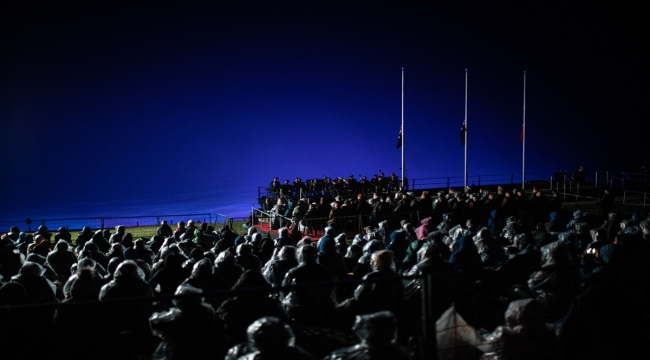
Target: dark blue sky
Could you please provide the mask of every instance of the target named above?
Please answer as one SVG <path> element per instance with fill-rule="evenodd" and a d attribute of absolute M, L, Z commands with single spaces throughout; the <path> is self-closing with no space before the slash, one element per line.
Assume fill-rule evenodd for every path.
<path fill-rule="evenodd" d="M 527 104 L 527 172 L 531 176 L 584 165 L 588 171 L 635 171 L 645 159 L 645 135 L 638 128 L 648 116 L 642 102 L 641 79 L 647 77 L 642 49 L 647 42 L 640 9 L 610 3 L 609 7 L 560 5 L 537 2 L 512 6 L 456 2 L 452 5 L 375 2 L 230 2 L 215 5 L 102 3 L 82 6 L 5 1 L 1 6 L 3 47 L 0 71 L 0 151 L 2 219 L 46 217 L 211 212 L 245 214 L 259 186 L 267 185 L 274 176 L 284 179 L 321 177 L 400 172 L 400 151 L 394 147 L 401 122 L 401 67 L 405 67 L 405 146 L 410 179 L 463 175 L 463 150 L 458 139 L 464 112 L 464 68 L 469 69 L 469 175 L 521 173 L 521 143 L 523 71 L 528 73 Z"/>

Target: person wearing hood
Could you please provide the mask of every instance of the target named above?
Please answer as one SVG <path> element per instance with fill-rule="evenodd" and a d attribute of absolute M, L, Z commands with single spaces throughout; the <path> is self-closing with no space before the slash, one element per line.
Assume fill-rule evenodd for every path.
<path fill-rule="evenodd" d="M 500 231 L 502 226 L 501 222 L 499 218 L 499 210 L 497 209 L 492 209 L 489 214 L 489 218 L 487 222 L 487 226 L 491 233 L 496 236 Z"/>
<path fill-rule="evenodd" d="M 48 230 L 47 226 L 43 225 L 42 225 L 40 226 L 39 226 L 36 233 L 35 232 L 35 236 L 40 235 L 44 237 L 48 242 L 51 240 L 52 235 Z"/>
<path fill-rule="evenodd" d="M 624 265 L 621 260 L 621 254 L 622 252 L 621 245 L 608 243 L 596 243 L 595 246 L 590 246 L 582 256 L 582 260 L 580 266 L 580 270 L 585 284 L 585 288 L 592 286 L 605 286 L 611 283 L 625 283 L 625 276 Z M 601 237 L 606 237 L 606 230 L 602 229 L 597 229 L 602 231 Z"/>
<path fill-rule="evenodd" d="M 492 333 L 484 335 L 480 347 L 485 353 L 484 358 L 489 359 L 554 359 L 561 358 L 562 354 L 559 344 L 552 327 L 545 323 L 543 306 L 537 301 L 533 299 L 515 300 L 510 303 L 505 313 L 505 325 L 497 327 Z"/>
<path fill-rule="evenodd" d="M 33 237 L 32 235 L 27 233 L 21 232 L 19 235 L 18 239 L 16 242 L 16 247 L 20 253 L 24 256 L 26 256 L 29 245 L 33 243 Z"/>
<path fill-rule="evenodd" d="M 372 254 L 372 265 L 373 271 L 363 277 L 363 281 L 374 281 L 370 283 L 364 282 L 357 287 L 354 293 L 354 298 L 356 301 L 356 314 L 365 314 L 379 311 L 388 310 L 394 312 L 400 309 L 404 295 L 404 287 L 403 283 L 395 269 L 395 263 L 393 259 L 393 253 L 389 250 L 380 250 Z"/>
<path fill-rule="evenodd" d="M 396 317 L 391 311 L 383 311 L 370 314 L 357 316 L 352 329 L 362 343 L 356 345 L 336 350 L 322 360 L 372 360 L 379 359 L 408 360 L 412 358 L 406 350 L 397 344 L 397 332 L 398 326 Z"/>
<path fill-rule="evenodd" d="M 314 360 L 314 357 L 309 354 L 296 345 L 296 339 L 290 327 L 284 321 L 275 317 L 267 316 L 254 321 L 247 329 L 247 334 L 248 342 L 237 345 L 228 350 L 225 360 L 262 360 L 281 359 L 304 360 Z"/>
<path fill-rule="evenodd" d="M 423 245 L 427 242 L 427 237 L 420 238 L 418 234 L 418 239 L 412 240 L 409 244 L 406 250 L 406 254 L 402 263 L 401 268 L 403 272 L 409 271 L 413 266 L 417 264 L 417 256 L 418 252 Z"/>
<path fill-rule="evenodd" d="M 159 293 L 165 295 L 169 295 L 173 294 L 177 287 L 187 279 L 191 274 L 191 269 L 182 267 L 182 255 L 175 253 L 171 253 L 164 259 L 164 267 L 155 273 L 150 280 L 151 287 L 156 291 L 159 289 Z"/>
<path fill-rule="evenodd" d="M 436 230 L 444 234 L 447 234 L 452 227 L 453 223 L 452 222 L 452 213 L 445 213 L 443 214 L 442 215 L 442 222 L 437 225 Z"/>
<path fill-rule="evenodd" d="M 14 251 L 15 247 L 12 240 L 5 236 L 2 237 L 8 239 L 7 244 L 0 244 L 0 281 L 4 278 L 7 279 L 14 275 L 18 274 L 19 269 L 22 265 L 23 259 L 24 257 L 19 253 Z"/>
<path fill-rule="evenodd" d="M 7 235 L 12 241 L 17 242 L 20 234 L 21 233 L 18 227 L 16 226 L 11 226 Z"/>
<path fill-rule="evenodd" d="M 500 243 L 495 239 L 487 228 L 484 228 L 476 235 L 479 254 L 484 267 L 490 267 L 492 268 L 497 267 L 507 260 L 505 252 Z"/>
<path fill-rule="evenodd" d="M 105 343 L 105 331 L 104 325 L 107 320 L 103 311 L 99 311 L 95 303 L 98 299 L 99 287 L 96 281 L 96 275 L 92 267 L 80 267 L 70 285 L 69 297 L 62 301 L 62 306 L 57 307 L 53 320 L 54 322 L 53 335 L 55 343 L 62 344 L 73 338 L 75 346 L 62 346 L 57 349 L 57 357 L 72 358 L 77 358 L 81 353 L 88 357 L 99 358 Z M 88 326 L 89 321 L 100 326 L 93 326 L 91 331 L 78 331 Z"/>
<path fill-rule="evenodd" d="M 254 236 L 254 240 L 259 238 L 258 246 L 258 250 L 256 254 L 260 259 L 264 263 L 268 262 L 274 255 L 275 251 L 275 242 L 270 236 L 262 237 L 261 233 L 259 236 Z"/>
<path fill-rule="evenodd" d="M 129 331 L 140 335 L 144 335 L 150 333 L 148 319 L 151 314 L 151 310 L 152 305 L 149 298 L 153 297 L 154 293 L 150 285 L 144 280 L 145 274 L 135 261 L 131 260 L 125 260 L 116 269 L 113 280 L 103 286 L 100 291 L 99 298 L 100 301 L 107 301 L 115 299 L 128 298 L 136 298 L 147 299 L 142 301 L 135 301 L 127 306 L 120 303 L 112 303 L 107 305 L 106 309 L 106 313 L 108 320 L 107 328 L 113 334 Z"/>
<path fill-rule="evenodd" d="M 474 242 L 470 236 L 460 236 L 456 241 L 457 251 L 451 254 L 449 261 L 459 273 L 479 273 L 482 269 L 482 264 L 480 255 L 478 254 L 478 250 Z"/>
<path fill-rule="evenodd" d="M 106 300 L 122 298 L 153 297 L 153 291 L 150 285 L 144 281 L 145 274 L 135 261 L 131 260 L 126 260 L 117 267 L 114 275 L 114 279 L 110 282 L 102 287 L 99 296 L 99 300 Z"/>
<path fill-rule="evenodd" d="M 97 230 L 93 235 L 91 239 L 87 243 L 92 243 L 96 245 L 98 251 L 104 254 L 108 252 L 111 246 L 111 244 L 116 243 L 122 243 L 122 239 L 120 237 L 120 241 L 113 241 L 110 243 L 106 240 L 102 231 L 103 230 Z M 84 247 L 85 249 L 85 245 L 84 243 Z"/>
<path fill-rule="evenodd" d="M 72 236 L 70 232 L 64 227 L 59 227 L 58 229 L 58 233 L 57 233 L 54 238 L 56 243 L 57 242 L 62 239 L 69 243 L 71 246 L 72 244 Z"/>
<path fill-rule="evenodd" d="M 283 303 L 287 316 L 303 324 L 324 324 L 332 320 L 337 305 L 336 294 L 336 287 L 331 285 L 321 285 L 323 286 L 295 289 L 290 291 L 284 295 Z M 300 265 L 288 271 L 283 282 L 283 286 L 299 285 L 311 283 L 323 283 L 334 282 L 337 276 L 328 268 L 317 263 L 318 251 L 314 246 L 305 246 L 300 249 Z"/>
<path fill-rule="evenodd" d="M 570 254 L 567 246 L 563 241 L 559 240 L 541 248 L 542 256 L 541 269 L 531 275 L 528 281 L 528 286 L 545 307 L 549 321 L 556 321 L 568 311 L 573 297 L 577 295 L 581 286 L 581 279 L 578 269 L 571 260 Z"/>
<path fill-rule="evenodd" d="M 27 299 L 29 303 L 40 304 L 57 303 L 56 294 L 56 285 L 47 279 L 42 275 L 43 271 L 43 267 L 39 264 L 30 261 L 26 261 L 21 268 L 18 275 L 12 277 L 11 281 L 14 282 L 19 283 L 24 286 L 27 294 Z"/>
<path fill-rule="evenodd" d="M 50 266 L 47 262 L 47 258 L 35 253 L 33 253 L 28 255 L 25 259 L 26 262 L 34 262 L 40 265 L 43 271 L 42 274 L 44 277 L 53 283 L 58 281 L 58 277 L 56 273 Z"/>
<path fill-rule="evenodd" d="M 137 254 L 137 258 L 145 262 L 150 266 L 152 266 L 155 255 L 152 251 L 146 248 L 145 245 L 146 240 L 143 238 L 139 238 L 139 239 L 135 241 L 134 248 L 134 249 Z"/>
<path fill-rule="evenodd" d="M 395 263 L 397 269 L 401 269 L 402 262 L 406 256 L 406 252 L 409 245 L 407 238 L 409 234 L 405 229 L 399 229 L 390 234 L 391 243 L 385 248 L 392 251 Z"/>
<path fill-rule="evenodd" d="M 285 315 L 281 308 L 278 300 L 269 296 L 271 286 L 260 273 L 250 270 L 246 270 L 234 285 L 232 290 L 250 290 L 247 292 L 242 292 L 224 301 L 217 310 L 217 315 L 221 319 L 223 326 L 223 332 L 227 339 L 228 347 L 246 341 L 246 330 L 249 324 L 264 316 L 272 316 L 284 319 Z"/>
<path fill-rule="evenodd" d="M 512 256 L 501 266 L 497 268 L 497 275 L 503 287 L 511 287 L 517 285 L 525 286 L 532 273 L 540 269 L 541 253 L 537 248 L 533 239 L 528 236 L 522 234 L 514 237 L 514 244 L 517 248 L 518 252 Z"/>
<path fill-rule="evenodd" d="M 232 251 L 224 251 L 217 256 L 214 264 L 215 268 L 214 273 L 218 289 L 229 289 L 234 285 L 243 273 L 244 271 L 243 267 L 238 264 L 236 256 Z"/>
<path fill-rule="evenodd" d="M 93 235 L 93 233 L 89 226 L 84 226 L 77 236 L 75 242 L 77 250 L 79 251 L 84 248 L 85 243 L 91 239 Z"/>
<path fill-rule="evenodd" d="M 100 251 L 98 246 L 92 241 L 88 241 L 84 246 L 83 250 L 86 251 L 90 251 L 91 255 L 91 258 L 101 265 L 102 267 L 106 268 L 108 263 L 108 261 L 106 257 L 103 252 Z M 80 256 L 81 254 L 83 252 L 80 252 Z"/>
<path fill-rule="evenodd" d="M 63 283 L 72 275 L 70 269 L 73 264 L 77 263 L 77 258 L 70 248 L 70 244 L 64 239 L 60 239 L 55 246 L 55 250 L 47 255 L 47 262 L 57 274 L 59 280 Z"/>
<path fill-rule="evenodd" d="M 212 250 L 216 254 L 218 254 L 229 249 L 234 249 L 235 245 L 235 240 L 239 236 L 235 233 L 226 225 L 221 228 L 219 232 L 219 236 L 222 239 L 218 241 Z M 189 227 L 188 230 L 189 232 Z"/>
<path fill-rule="evenodd" d="M 385 249 L 384 245 L 381 241 L 377 240 L 369 240 L 363 247 L 363 255 L 359 258 L 358 262 L 353 271 L 355 277 L 359 278 L 363 278 L 367 274 L 373 271 L 371 264 L 371 257 L 374 252 Z"/>
<path fill-rule="evenodd" d="M 126 229 L 124 225 L 119 225 L 115 227 L 116 232 L 112 234 L 109 240 L 111 244 L 115 242 L 122 242 L 122 240 L 126 232 Z"/>
<path fill-rule="evenodd" d="M 433 221 L 432 217 L 429 217 L 422 220 L 421 221 L 421 226 L 418 227 L 414 230 L 418 240 L 419 238 L 420 240 L 425 239 L 433 225 Z"/>
<path fill-rule="evenodd" d="M 27 251 L 28 254 L 35 253 L 40 255 L 46 258 L 52 248 L 52 245 L 49 240 L 42 235 L 39 234 L 34 237 L 34 242 L 28 246 Z"/>
<path fill-rule="evenodd" d="M 336 248 L 335 231 L 333 227 L 329 226 L 325 228 L 325 232 L 323 236 L 319 240 L 317 244 L 318 249 L 319 253 L 323 253 L 332 254 L 336 252 Z"/>
<path fill-rule="evenodd" d="M 282 282 L 287 272 L 291 269 L 299 265 L 296 254 L 296 247 L 288 245 L 282 248 L 278 253 L 277 257 L 269 261 L 265 266 L 263 270 L 263 275 L 267 282 L 274 287 L 278 287 L 282 286 Z"/>
<path fill-rule="evenodd" d="M 214 352 L 214 344 L 218 342 L 216 314 L 214 310 L 209 304 L 205 303 L 203 298 L 195 296 L 203 291 L 186 283 L 176 288 L 175 295 L 188 295 L 192 296 L 173 299 L 174 307 L 166 311 L 153 313 L 149 320 L 152 335 L 160 337 L 161 341 L 158 345 L 152 357 L 154 359 L 203 359 Z"/>
<path fill-rule="evenodd" d="M 122 260 L 124 260 L 124 246 L 120 243 L 113 243 L 110 250 L 106 255 L 106 257 L 109 262 L 114 258 L 118 258 Z"/>

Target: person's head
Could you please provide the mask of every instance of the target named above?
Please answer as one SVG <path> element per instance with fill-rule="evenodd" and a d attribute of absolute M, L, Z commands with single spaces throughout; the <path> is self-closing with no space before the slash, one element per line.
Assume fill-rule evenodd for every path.
<path fill-rule="evenodd" d="M 378 270 L 390 269 L 394 269 L 393 252 L 389 250 L 380 250 L 373 253 L 371 257 L 371 262 L 373 269 Z"/>
<path fill-rule="evenodd" d="M 111 246 L 111 250 L 113 253 L 117 253 L 121 254 L 124 250 L 124 245 L 123 247 L 122 243 L 113 243 Z"/>
<path fill-rule="evenodd" d="M 65 251 L 69 251 L 69 243 L 66 241 L 62 239 L 60 240 L 59 240 L 55 246 L 56 251 L 60 251 L 64 252 Z"/>
<path fill-rule="evenodd" d="M 317 248 L 311 245 L 307 245 L 300 248 L 300 259 L 301 263 L 315 263 L 317 259 L 318 255 L 318 251 Z"/>
<path fill-rule="evenodd" d="M 539 198 L 543 197 L 542 196 L 542 192 L 538 191 L 536 193 L 535 191 L 535 196 Z"/>
<path fill-rule="evenodd" d="M 247 334 L 249 342 L 254 348 L 262 353 L 274 355 L 282 354 L 285 348 L 295 346 L 295 337 L 290 327 L 281 320 L 274 317 L 262 317 L 251 324 L 247 330 Z"/>
<path fill-rule="evenodd" d="M 253 253 L 253 246 L 248 243 L 238 244 L 236 251 L 238 256 L 251 256 Z"/>
<path fill-rule="evenodd" d="M 172 301 L 175 306 L 182 311 L 184 310 L 188 310 L 199 307 L 203 302 L 203 297 L 197 296 L 195 295 L 204 293 L 200 288 L 195 287 L 187 283 L 183 284 L 179 285 L 175 292 L 175 295 L 194 295 L 196 296 L 191 296 L 173 299 Z"/>
<path fill-rule="evenodd" d="M 35 244 L 39 244 L 46 240 L 46 238 L 42 235 L 36 235 L 34 238 L 34 242 Z"/>
<path fill-rule="evenodd" d="M 122 235 L 124 235 L 125 231 L 125 226 L 121 225 L 117 225 L 115 229 L 116 229 L 116 233 Z"/>
<path fill-rule="evenodd" d="M 428 242 L 423 244 L 419 251 L 418 249 L 417 256 L 418 262 L 426 260 L 440 257 L 440 250 L 438 246 L 435 242 Z"/>
<path fill-rule="evenodd" d="M 393 313 L 389 311 L 383 311 L 375 313 L 356 316 L 355 322 L 352 329 L 363 343 L 370 348 L 380 348 L 395 344 L 397 340 L 397 321 Z"/>
<path fill-rule="evenodd" d="M 213 274 L 214 272 L 214 268 L 209 259 L 205 258 L 196 262 L 193 267 L 192 272 L 192 276 L 195 277 L 209 276 Z M 222 254 L 224 253 L 226 252 L 222 252 Z"/>
<path fill-rule="evenodd" d="M 489 193 L 488 195 L 488 199 L 491 200 L 495 199 L 494 198 L 494 194 L 493 193 Z"/>
<path fill-rule="evenodd" d="M 592 230 L 592 237 L 593 241 L 602 242 L 607 242 L 608 240 L 608 234 L 606 229 L 602 228 L 600 228 Z"/>
<path fill-rule="evenodd" d="M 180 220 L 177 224 L 177 227 L 180 229 L 184 229 L 185 227 L 185 222 L 181 221 Z"/>
<path fill-rule="evenodd" d="M 297 252 L 296 251 L 296 247 L 288 245 L 289 246 L 286 246 L 282 247 L 278 254 L 278 257 L 282 260 L 297 260 L 296 256 Z"/>
<path fill-rule="evenodd" d="M 161 223 L 161 226 L 166 225 L 167 225 L 167 221 L 165 220 L 164 219 Z"/>
<path fill-rule="evenodd" d="M 135 248 L 139 250 L 144 250 L 145 248 L 145 239 L 141 238 L 140 238 L 135 241 Z"/>

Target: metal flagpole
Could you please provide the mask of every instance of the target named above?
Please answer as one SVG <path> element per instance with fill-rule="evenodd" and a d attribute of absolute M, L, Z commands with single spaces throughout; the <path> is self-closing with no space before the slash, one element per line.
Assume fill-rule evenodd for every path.
<path fill-rule="evenodd" d="M 468 170 L 467 164 L 468 142 L 468 114 L 467 85 L 468 71 L 469 70 L 465 69 L 465 112 L 464 126 L 465 128 L 464 137 L 465 152 L 464 169 L 464 191 L 468 190 L 467 189 Z"/>
<path fill-rule="evenodd" d="M 402 107 L 401 113 L 402 121 L 401 133 L 402 145 L 401 147 L 402 151 L 402 162 L 401 171 L 402 169 L 401 177 L 402 175 L 401 180 L 402 183 L 400 187 L 403 191 L 405 184 L 404 185 L 405 173 L 405 160 L 404 153 L 405 155 L 404 144 L 404 68 L 402 67 Z"/>
<path fill-rule="evenodd" d="M 525 129 L 526 109 L 526 71 L 524 71 L 524 80 L 523 103 L 523 114 L 522 137 L 522 189 L 524 189 L 525 181 L 525 145 L 526 133 Z"/>

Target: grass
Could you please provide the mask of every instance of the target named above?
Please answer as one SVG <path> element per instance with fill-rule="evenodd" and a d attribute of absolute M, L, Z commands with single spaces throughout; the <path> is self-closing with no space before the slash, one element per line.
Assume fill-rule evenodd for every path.
<path fill-rule="evenodd" d="M 131 233 L 134 239 L 134 240 L 142 237 L 148 240 L 155 235 L 157 230 L 158 226 L 140 226 L 138 227 L 126 227 L 126 233 Z M 246 229 L 243 228 L 243 224 L 246 222 L 242 220 L 240 221 L 234 221 L 232 227 L 233 232 L 237 233 L 238 235 L 242 235 L 246 234 Z M 80 231 L 78 230 L 69 231 L 71 232 L 73 242 L 74 243 Z M 218 223 L 215 227 L 217 230 L 224 225 Z M 115 233 L 115 230 L 111 228 L 111 233 Z M 92 229 L 93 233 L 94 232 L 100 229 Z M 52 231 L 53 236 L 56 232 Z M 197 226 L 201 226 L 198 223 Z"/>

